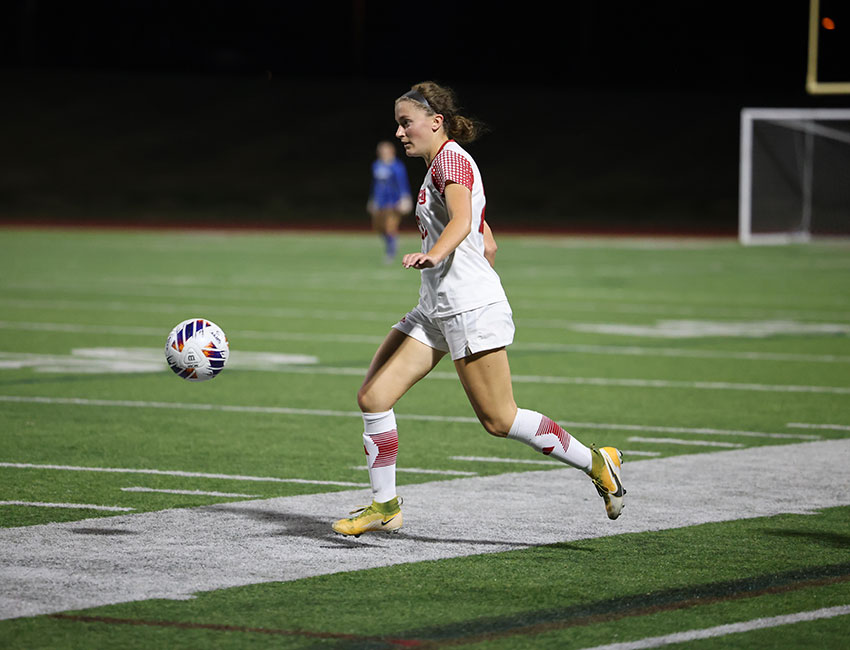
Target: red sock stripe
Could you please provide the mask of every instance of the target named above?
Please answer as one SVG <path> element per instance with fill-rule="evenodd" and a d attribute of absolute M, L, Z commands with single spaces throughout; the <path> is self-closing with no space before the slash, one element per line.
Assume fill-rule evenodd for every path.
<path fill-rule="evenodd" d="M 566 452 L 570 444 L 571 435 L 556 423 L 547 417 L 543 416 L 537 432 L 535 436 L 541 436 L 549 434 L 553 434 L 556 436 L 560 443 L 564 452 Z M 551 453 L 553 448 L 548 448 L 548 453 Z"/>
<path fill-rule="evenodd" d="M 379 449 L 377 455 L 371 466 L 373 468 L 390 466 L 396 463 L 398 447 L 398 440 L 397 429 L 369 436 Z"/>

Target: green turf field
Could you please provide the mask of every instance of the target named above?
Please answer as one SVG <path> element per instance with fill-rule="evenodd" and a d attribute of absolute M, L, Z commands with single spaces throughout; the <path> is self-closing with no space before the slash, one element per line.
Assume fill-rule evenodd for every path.
<path fill-rule="evenodd" d="M 60 603 L 74 583 L 61 565 L 16 564 L 27 542 L 98 548 L 97 568 L 66 553 L 69 567 L 108 576 L 111 563 L 146 573 L 121 551 L 133 547 L 129 528 L 191 512 L 214 528 L 216 515 L 238 519 L 245 502 L 257 502 L 255 520 L 288 527 L 262 542 L 285 569 L 292 526 L 305 526 L 299 549 L 355 555 L 364 567 L 302 572 L 292 579 L 253 578 L 250 560 L 224 589 L 192 588 L 181 598 L 104 598 L 94 606 L 51 609 L 43 590 L 37 615 L 21 615 L 22 591 L 0 589 L 0 645 L 11 648 L 488 647 L 498 648 L 679 647 L 845 647 L 850 624 L 850 484 L 846 472 L 824 476 L 804 451 L 835 440 L 832 462 L 850 461 L 850 358 L 850 246 L 837 244 L 745 249 L 730 241 L 499 236 L 497 266 L 513 307 L 518 336 L 509 351 L 518 404 L 549 414 L 582 441 L 623 448 L 627 506 L 620 521 L 608 522 L 596 493 L 568 489 L 549 497 L 555 521 L 586 501 L 607 527 L 586 535 L 571 528 L 561 540 L 524 543 L 534 524 L 513 501 L 483 514 L 478 524 L 452 533 L 455 545 L 492 543 L 494 552 L 449 551 L 433 559 L 415 554 L 441 536 L 439 527 L 427 530 L 406 512 L 402 534 L 340 543 L 330 532 L 331 514 L 289 521 L 274 509 L 293 503 L 357 505 L 368 492 L 355 394 L 366 366 L 388 328 L 416 303 L 419 273 L 383 264 L 379 239 L 368 234 L 53 230 L 0 229 L 0 575 L 26 585 L 43 575 Z M 457 499 L 474 498 L 474 485 L 560 480 L 564 470 L 522 445 L 489 437 L 477 422 L 446 359 L 398 404 L 400 494 L 426 495 L 458 483 Z M 681 503 L 682 509 L 707 511 L 698 525 L 654 525 L 641 497 L 640 467 L 658 467 L 657 480 L 673 495 L 682 479 L 664 469 L 763 453 L 770 471 L 795 485 L 809 481 L 830 498 L 765 517 L 749 513 L 750 496 L 760 490 L 739 470 Z M 211 382 L 187 383 L 166 369 L 164 341 L 172 326 L 191 316 L 212 319 L 228 333 L 232 355 L 227 368 Z M 221 541 L 193 537 L 189 528 L 162 552 L 222 553 Z M 710 514 L 714 491 L 738 489 L 741 517 Z M 215 575 L 215 566 L 185 566 L 187 585 L 195 572 Z M 414 506 L 430 512 L 452 504 L 421 499 Z M 409 544 L 411 562 L 393 556 L 393 544 Z M 419 241 L 406 233 L 400 249 L 415 250 Z M 114 582 L 130 579 L 116 567 Z M 793 463 L 798 446 L 806 463 Z M 812 621 L 793 617 L 819 611 Z"/>

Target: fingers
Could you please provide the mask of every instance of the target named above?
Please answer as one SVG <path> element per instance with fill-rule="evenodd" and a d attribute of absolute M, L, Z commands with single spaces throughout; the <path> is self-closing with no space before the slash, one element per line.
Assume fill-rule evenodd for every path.
<path fill-rule="evenodd" d="M 432 268 L 434 264 L 433 260 L 427 255 L 423 253 L 410 253 L 403 256 L 402 264 L 404 268 L 412 268 L 419 269 Z"/>

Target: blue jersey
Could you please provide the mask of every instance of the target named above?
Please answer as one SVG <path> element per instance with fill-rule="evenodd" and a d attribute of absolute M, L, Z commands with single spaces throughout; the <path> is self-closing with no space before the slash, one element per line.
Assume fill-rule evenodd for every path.
<path fill-rule="evenodd" d="M 405 196 L 410 196 L 409 183 L 405 166 L 398 158 L 389 163 L 378 160 L 374 161 L 372 165 L 372 184 L 370 194 L 370 198 L 375 204 L 378 209 L 393 207 Z"/>

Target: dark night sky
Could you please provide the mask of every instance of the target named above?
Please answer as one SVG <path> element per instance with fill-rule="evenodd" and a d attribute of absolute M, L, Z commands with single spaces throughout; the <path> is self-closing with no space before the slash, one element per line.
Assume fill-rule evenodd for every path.
<path fill-rule="evenodd" d="M 0 181 L 0 214 L 114 214 L 228 213 L 278 216 L 316 214 L 361 215 L 366 172 L 377 140 L 393 134 L 392 99 L 413 83 L 429 78 L 458 88 L 465 107 L 491 127 L 491 133 L 475 145 L 475 155 L 486 165 L 494 216 L 533 214 L 557 220 L 582 216 L 598 220 L 689 216 L 711 226 L 732 227 L 736 210 L 739 115 L 741 106 L 847 106 L 847 96 L 814 96 L 806 94 L 809 0 L 670 0 L 498 3 L 494 2 L 408 3 L 374 0 L 291 3 L 283 0 L 10 0 L 0 5 L 0 70 L 7 94 L 0 106 L 0 139 L 17 170 Z M 516 183 L 516 156 L 523 157 L 522 183 Z M 846 7 L 848 0 L 820 0 Z"/>
<path fill-rule="evenodd" d="M 419 79 L 438 75 L 451 80 L 595 87 L 684 88 L 759 86 L 779 89 L 800 86 L 805 73 L 808 3 L 803 0 L 792 2 L 668 1 L 556 3 L 525 3 L 461 2 L 443 5 L 398 3 L 381 0 L 294 3 L 264 0 L 207 0 L 203 2 L 111 0 L 64 2 L 60 0 L 20 0 L 6 3 L 0 61 L 9 66 L 59 66 L 121 70 L 249 74 L 264 70 L 285 76 Z"/>

